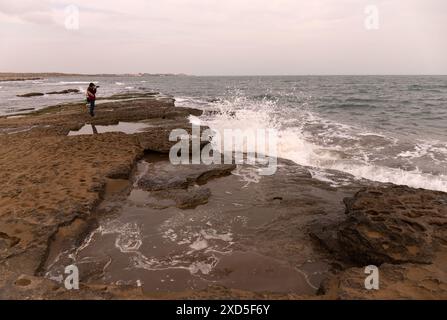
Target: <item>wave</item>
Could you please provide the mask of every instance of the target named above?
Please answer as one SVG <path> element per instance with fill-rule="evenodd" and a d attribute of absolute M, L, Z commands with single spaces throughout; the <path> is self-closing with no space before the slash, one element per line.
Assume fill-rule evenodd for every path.
<path fill-rule="evenodd" d="M 434 92 L 438 93 L 443 92 L 442 90 L 447 88 L 447 85 L 442 85 L 444 84 L 439 85 L 435 85 L 431 84 L 433 85 L 412 85 L 408 86 L 407 90 L 410 91 L 421 91 Z"/>
<path fill-rule="evenodd" d="M 51 86 L 55 86 L 72 85 L 87 85 L 91 83 L 92 82 L 97 84 L 101 82 L 97 81 L 58 81 L 60 82 L 48 83 L 40 83 L 42 84 Z"/>
<path fill-rule="evenodd" d="M 87 81 L 60 81 L 59 84 L 64 84 L 62 85 L 71 84 L 88 84 L 91 82 Z"/>
<path fill-rule="evenodd" d="M 326 104 L 319 106 L 322 108 L 326 108 L 333 109 L 337 108 L 344 109 L 353 109 L 360 108 L 358 109 L 369 108 L 375 108 L 376 106 L 372 104 L 360 103 L 329 103 L 331 104 Z"/>
<path fill-rule="evenodd" d="M 275 95 L 271 94 L 263 94 L 261 95 L 257 95 L 253 96 L 253 99 L 258 100 L 264 100 L 277 101 L 278 99 L 279 98 Z"/>
<path fill-rule="evenodd" d="M 441 174 L 437 175 L 417 169 L 411 171 L 377 164 L 370 160 L 370 153 L 376 153 L 371 159 L 388 157 L 392 160 L 393 156 L 381 153 L 384 147 L 399 143 L 397 139 L 380 133 L 376 133 L 352 126 L 332 122 L 321 117 L 305 107 L 301 109 L 280 107 L 273 101 L 266 99 L 261 101 L 248 99 L 243 96 L 237 95 L 230 99 L 223 99 L 204 108 L 217 108 L 217 112 L 206 112 L 200 119 L 212 129 L 220 132 L 222 137 L 225 129 L 255 130 L 260 129 L 274 129 L 278 135 L 278 156 L 293 161 L 297 164 L 322 170 L 335 170 L 349 174 L 358 179 L 365 179 L 379 182 L 447 192 L 447 175 Z M 318 133 L 305 130 L 309 126 L 320 126 L 322 131 Z M 362 146 L 363 140 L 353 144 L 362 138 L 371 140 L 372 136 L 374 144 Z M 223 146 L 223 141 L 212 140 L 214 147 Z M 243 149 L 235 151 L 244 152 L 256 151 Z M 202 103 L 195 107 L 203 107 Z"/>
<path fill-rule="evenodd" d="M 364 104 L 373 103 L 384 102 L 384 100 L 375 99 L 365 98 L 348 98 L 344 100 L 344 102 L 349 104 L 352 103 L 357 104 L 355 103 Z"/>

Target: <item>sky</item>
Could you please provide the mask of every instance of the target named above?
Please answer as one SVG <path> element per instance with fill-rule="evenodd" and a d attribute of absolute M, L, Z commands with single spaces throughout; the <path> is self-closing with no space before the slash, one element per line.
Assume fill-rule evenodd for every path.
<path fill-rule="evenodd" d="M 447 74 L 447 0 L 145 0 L 69 0 L 0 0 L 0 72 L 60 72 L 83 73 L 181 73 L 196 75 L 291 75 L 330 74 Z"/>

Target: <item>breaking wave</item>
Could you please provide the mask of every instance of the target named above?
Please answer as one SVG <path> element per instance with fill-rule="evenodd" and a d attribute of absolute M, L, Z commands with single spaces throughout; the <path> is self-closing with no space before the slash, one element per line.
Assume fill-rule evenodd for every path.
<path fill-rule="evenodd" d="M 445 144 L 433 142 L 423 150 L 433 150 L 427 161 L 427 154 L 422 154 L 416 143 L 410 144 L 390 135 L 379 132 L 372 132 L 363 128 L 339 123 L 326 119 L 306 106 L 298 108 L 281 106 L 271 97 L 256 97 L 251 99 L 237 93 L 232 99 L 218 99 L 204 106 L 203 101 L 194 102 L 193 98 L 181 98 L 178 104 L 203 108 L 204 114 L 198 119 L 192 119 L 195 123 L 199 121 L 222 134 L 225 129 L 255 130 L 260 129 L 275 129 L 278 135 L 278 156 L 293 161 L 298 164 L 323 171 L 328 170 L 336 170 L 352 175 L 357 179 L 366 179 L 374 181 L 447 192 L 447 178 L 445 165 L 447 158 L 447 149 Z M 434 171 L 432 162 L 438 160 L 437 171 Z M 213 140 L 215 146 L 224 145 L 219 141 Z M 245 152 L 252 150 L 235 150 Z M 422 144 L 427 145 L 428 141 Z"/>

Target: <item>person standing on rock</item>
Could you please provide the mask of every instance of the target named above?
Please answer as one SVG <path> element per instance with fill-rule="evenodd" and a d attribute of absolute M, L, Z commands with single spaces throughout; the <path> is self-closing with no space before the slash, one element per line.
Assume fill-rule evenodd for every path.
<path fill-rule="evenodd" d="M 94 113 L 96 96 L 97 88 L 100 88 L 94 85 L 94 83 L 90 83 L 86 93 L 87 100 L 87 104 L 89 107 L 89 112 L 92 117 L 96 116 L 95 115 Z"/>

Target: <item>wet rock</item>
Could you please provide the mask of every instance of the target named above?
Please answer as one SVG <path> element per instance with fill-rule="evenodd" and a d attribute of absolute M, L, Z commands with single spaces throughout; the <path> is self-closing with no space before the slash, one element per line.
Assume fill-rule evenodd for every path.
<path fill-rule="evenodd" d="M 97 257 L 91 258 L 86 259 L 80 263 L 77 264 L 79 271 L 80 281 L 85 282 L 100 279 L 103 275 L 105 270 L 110 264 L 113 260 L 108 256 L 101 256 Z"/>
<path fill-rule="evenodd" d="M 447 270 L 445 262 L 428 265 L 413 264 L 397 265 L 385 264 L 379 267 L 379 290 L 365 290 L 365 280 L 366 276 L 364 268 L 350 268 L 324 281 L 320 287 L 319 292 L 327 299 L 340 299 L 347 300 L 370 299 L 391 299 L 395 300 L 410 299 L 447 299 Z"/>
<path fill-rule="evenodd" d="M 185 189 L 194 184 L 203 184 L 214 178 L 225 176 L 230 174 L 237 167 L 234 165 L 183 165 L 175 166 L 170 163 L 161 163 L 157 165 L 156 170 L 152 171 L 151 170 L 138 181 L 138 186 L 147 191 L 155 191 L 171 189 Z"/>
<path fill-rule="evenodd" d="M 392 186 L 388 187 L 370 187 L 359 192 L 352 198 L 345 199 L 347 219 L 340 224 L 321 226 L 313 230 L 312 234 L 328 249 L 343 259 L 361 266 L 371 264 L 379 265 L 385 263 L 397 264 L 408 263 L 419 263 L 428 264 L 433 261 L 434 253 L 438 247 L 446 242 L 447 230 L 447 194 L 445 193 L 399 186 Z"/>
<path fill-rule="evenodd" d="M 65 89 L 67 90 L 57 91 L 49 92 L 47 93 L 48 95 L 63 94 L 78 93 L 81 91 L 78 89 Z"/>
<path fill-rule="evenodd" d="M 44 93 L 32 92 L 33 93 L 28 93 L 21 95 L 17 95 L 17 97 L 24 97 L 28 98 L 29 97 L 44 96 Z"/>
<path fill-rule="evenodd" d="M 167 110 L 163 116 L 163 118 L 171 119 L 184 118 L 185 114 L 189 115 L 200 116 L 203 114 L 203 111 L 201 110 L 190 108 L 172 108 L 174 109 Z"/>
<path fill-rule="evenodd" d="M 201 115 L 202 111 L 197 109 L 187 108 L 181 108 L 175 107 L 174 102 L 170 101 L 161 101 L 154 98 L 140 98 L 136 100 L 124 100 L 120 99 L 114 102 L 106 102 L 98 104 L 95 118 L 93 124 L 109 125 L 118 123 L 119 121 L 126 122 L 134 122 L 143 120 L 147 121 L 164 120 L 165 124 L 161 122 L 159 126 L 164 128 L 168 123 L 177 121 L 183 123 L 187 123 L 190 128 L 192 126 L 187 119 L 190 115 Z M 184 128 L 182 126 L 176 128 Z"/>
<path fill-rule="evenodd" d="M 98 100 L 107 99 L 115 100 L 130 99 L 152 97 L 156 96 L 160 94 L 159 92 L 152 91 L 148 91 L 146 92 L 132 92 L 117 94 L 111 96 L 106 98 L 101 98 Z M 141 87 L 140 90 L 145 90 L 146 88 Z"/>
<path fill-rule="evenodd" d="M 17 110 L 20 112 L 22 112 L 35 110 L 35 108 L 22 108 Z"/>
<path fill-rule="evenodd" d="M 179 142 L 177 141 L 170 141 L 169 137 L 172 131 L 178 129 L 185 130 L 190 136 L 189 140 L 190 150 L 190 154 L 192 154 L 191 148 L 192 144 L 192 128 L 190 122 L 184 118 L 164 119 L 154 119 L 145 123 L 149 123 L 150 127 L 144 130 L 144 132 L 137 133 L 136 136 L 141 146 L 144 150 L 148 150 L 166 154 L 170 152 L 171 148 Z M 210 141 L 200 141 L 200 147 L 201 149 Z M 201 133 L 208 128 L 209 127 L 201 127 Z"/>
<path fill-rule="evenodd" d="M 195 208 L 200 205 L 207 203 L 211 195 L 210 189 L 200 187 L 202 188 L 195 188 L 186 192 L 177 193 L 175 198 L 178 208 L 185 209 L 191 209 Z"/>
<path fill-rule="evenodd" d="M 124 163 L 126 164 L 121 164 L 113 168 L 108 175 L 108 178 L 113 179 L 128 179 L 129 176 L 132 170 L 133 164 L 131 163 Z"/>
<path fill-rule="evenodd" d="M 182 209 L 193 209 L 199 206 L 207 203 L 211 195 L 211 192 L 209 188 L 201 187 L 191 187 L 193 188 L 186 189 L 166 190 L 153 193 L 156 197 L 164 199 L 170 199 L 174 200 L 176 207 Z"/>
<path fill-rule="evenodd" d="M 5 253 L 6 255 L 8 251 L 13 247 L 19 243 L 20 239 L 16 237 L 12 237 L 8 235 L 5 233 L 0 232 L 0 257 L 1 259 Z"/>
<path fill-rule="evenodd" d="M 0 299 L 26 300 L 33 299 L 65 300 L 96 299 L 112 299 L 116 298 L 127 299 L 140 299 L 144 296 L 139 288 L 130 288 L 125 286 L 101 285 L 88 285 L 80 284 L 80 290 L 67 290 L 63 282 L 59 283 L 42 277 L 38 277 L 26 274 L 15 276 L 5 272 L 0 265 L 0 284 L 2 284 L 2 290 L 0 290 Z M 8 280 L 2 283 L 2 277 L 6 277 Z"/>
<path fill-rule="evenodd" d="M 186 123 L 178 123 L 178 126 L 174 127 L 159 127 L 151 128 L 141 133 L 136 134 L 138 140 L 141 146 L 145 150 L 149 150 L 158 152 L 163 153 L 169 153 L 171 147 L 178 143 L 176 142 L 169 141 L 169 136 L 171 132 L 174 128 L 181 128 L 186 127 Z"/>
<path fill-rule="evenodd" d="M 30 279 L 24 278 L 19 278 L 15 283 L 16 286 L 25 287 L 31 285 L 32 281 Z"/>

